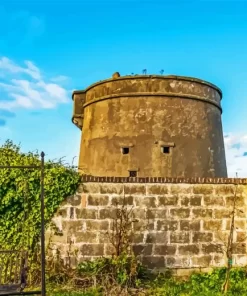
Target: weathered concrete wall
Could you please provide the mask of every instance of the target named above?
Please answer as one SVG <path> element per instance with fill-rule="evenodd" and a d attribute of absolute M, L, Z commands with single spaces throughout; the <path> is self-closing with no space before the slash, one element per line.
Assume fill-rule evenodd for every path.
<path fill-rule="evenodd" d="M 82 129 L 81 148 L 80 152 L 79 165 L 80 170 L 87 174 L 95 176 L 116 176 L 129 177 L 129 171 L 137 171 L 137 176 L 142 177 L 150 176 L 155 177 L 227 177 L 227 175 L 221 118 L 221 91 L 213 85 L 198 79 L 174 76 L 127 76 L 100 82 L 93 85 L 84 91 L 78 91 L 73 94 L 74 104 L 74 113 L 73 122 Z M 130 148 L 128 154 L 121 154 L 122 147 Z M 162 146 L 169 147 L 167 153 L 163 153 Z"/>
<path fill-rule="evenodd" d="M 53 247 L 58 248 L 62 251 L 62 255 L 66 258 L 70 243 L 73 250 L 78 250 L 77 259 L 82 260 L 91 259 L 101 256 L 112 255 L 113 249 L 106 232 L 111 231 L 111 224 L 114 218 L 116 201 L 121 202 L 124 197 L 129 208 L 133 207 L 133 218 L 139 220 L 132 225 L 134 231 L 133 246 L 135 253 L 141 257 L 144 264 L 152 268 L 159 268 L 188 269 L 224 266 L 227 262 L 224 250 L 227 239 L 230 232 L 232 205 L 234 194 L 237 187 L 237 209 L 235 219 L 233 254 L 233 264 L 238 266 L 247 265 L 246 241 L 247 229 L 246 219 L 247 215 L 247 179 L 187 179 L 141 178 L 137 179 L 127 178 L 106 178 L 84 177 L 84 181 L 94 180 L 94 182 L 85 182 L 78 190 L 77 194 L 65 200 L 54 219 L 55 223 L 61 231 L 60 235 L 53 236 L 52 241 Z M 236 182 L 240 185 L 230 184 Z"/>

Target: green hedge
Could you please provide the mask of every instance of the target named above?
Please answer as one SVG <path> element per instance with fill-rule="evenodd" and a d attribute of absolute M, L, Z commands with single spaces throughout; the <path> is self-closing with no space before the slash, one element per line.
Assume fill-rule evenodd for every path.
<path fill-rule="evenodd" d="M 0 249 L 15 249 L 26 248 L 33 250 L 40 236 L 41 221 L 40 210 L 40 170 L 16 169 L 0 169 Z M 72 167 L 65 165 L 60 161 L 47 161 L 45 164 L 45 177 L 44 181 L 45 195 L 45 220 L 47 225 L 65 197 L 74 194 L 79 184 L 79 175 Z M 15 145 L 12 141 L 6 141 L 0 148 L 0 165 L 40 165 L 40 154 L 37 152 L 22 153 L 19 145 Z"/>

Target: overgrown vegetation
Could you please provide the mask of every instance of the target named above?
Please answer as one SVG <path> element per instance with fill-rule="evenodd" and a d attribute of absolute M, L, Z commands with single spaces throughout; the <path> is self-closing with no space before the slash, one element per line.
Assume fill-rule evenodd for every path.
<path fill-rule="evenodd" d="M 167 279 L 164 277 L 159 277 L 153 282 L 152 287 L 147 295 L 168 296 L 173 296 L 177 295 L 186 296 L 216 296 L 223 295 L 221 291 L 226 275 L 226 268 L 219 268 L 221 269 L 216 269 L 210 273 L 203 273 L 193 274 L 188 280 L 184 281 L 178 281 L 173 278 Z M 247 295 L 247 274 L 246 269 L 231 269 L 229 275 L 230 287 L 228 291 L 225 295 Z"/>
<path fill-rule="evenodd" d="M 226 275 L 226 268 L 219 268 L 221 269 L 216 269 L 210 273 L 200 273 L 191 275 L 189 279 L 183 280 L 176 279 L 169 274 L 171 273 L 158 275 L 151 280 L 146 278 L 140 281 L 139 287 L 133 289 L 129 288 L 128 291 L 115 286 L 115 287 L 108 288 L 108 292 L 106 292 L 106 287 L 98 285 L 98 286 L 83 287 L 79 285 L 77 286 L 60 286 L 54 287 L 54 285 L 49 286 L 48 293 L 49 296 L 87 296 L 92 295 L 101 296 L 110 295 L 112 296 L 119 295 L 162 296 L 219 296 L 223 295 L 221 291 Z M 229 274 L 229 278 L 230 284 L 228 292 L 225 295 L 231 296 L 236 295 L 241 296 L 247 295 L 247 272 L 245 268 L 240 268 L 236 269 L 232 268 Z"/>
<path fill-rule="evenodd" d="M 41 227 L 40 204 L 40 170 L 34 169 L 0 169 L 0 249 L 8 250 L 11 249 L 17 250 L 24 249 L 28 249 L 31 261 L 38 263 L 39 259 L 38 248 L 38 244 L 40 236 Z M 46 226 L 48 225 L 52 217 L 65 197 L 74 194 L 78 186 L 79 180 L 79 176 L 75 170 L 70 166 L 64 164 L 61 159 L 57 161 L 47 161 L 45 164 L 45 176 L 44 180 L 45 194 L 45 216 Z M 20 145 L 16 145 L 11 141 L 6 141 L 0 148 L 0 165 L 7 166 L 36 166 L 40 165 L 40 155 L 38 151 L 26 153 L 22 153 Z M 39 272 L 34 273 L 32 277 L 37 278 L 38 273 L 40 274 L 40 266 L 38 266 Z"/>

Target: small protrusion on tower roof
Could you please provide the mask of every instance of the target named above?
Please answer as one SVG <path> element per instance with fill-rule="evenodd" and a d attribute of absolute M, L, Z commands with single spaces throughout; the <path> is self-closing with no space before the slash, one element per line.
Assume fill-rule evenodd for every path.
<path fill-rule="evenodd" d="M 113 72 L 112 78 L 115 79 L 120 77 L 120 73 L 119 72 L 115 72 L 114 74 Z"/>

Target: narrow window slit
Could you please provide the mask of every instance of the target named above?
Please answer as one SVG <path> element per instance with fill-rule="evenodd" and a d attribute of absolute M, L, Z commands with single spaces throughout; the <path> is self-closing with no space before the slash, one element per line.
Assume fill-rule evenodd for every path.
<path fill-rule="evenodd" d="M 162 146 L 164 147 L 161 147 L 162 153 L 167 154 L 171 153 L 170 152 L 170 147 L 166 146 Z"/>
<path fill-rule="evenodd" d="M 122 150 L 122 154 L 129 154 L 129 147 L 123 147 Z"/>
<path fill-rule="evenodd" d="M 129 171 L 129 177 L 137 177 L 137 171 Z"/>
<path fill-rule="evenodd" d="M 74 208 L 72 207 L 70 207 L 70 219 L 74 219 Z"/>

